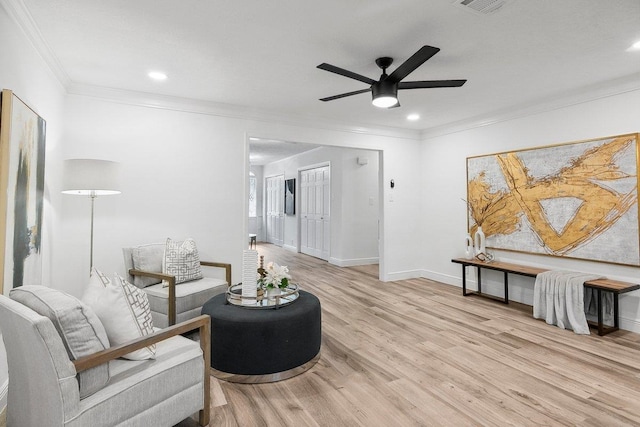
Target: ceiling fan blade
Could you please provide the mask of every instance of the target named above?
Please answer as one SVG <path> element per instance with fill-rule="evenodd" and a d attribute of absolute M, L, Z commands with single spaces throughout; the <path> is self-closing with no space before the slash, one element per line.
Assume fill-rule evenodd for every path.
<path fill-rule="evenodd" d="M 368 89 L 364 89 L 347 93 L 345 93 L 333 96 L 320 99 L 322 101 L 330 101 L 346 97 L 363 93 L 368 92 L 370 92 L 371 88 L 366 88 Z"/>
<path fill-rule="evenodd" d="M 318 64 L 317 68 L 334 73 L 347 77 L 357 80 L 370 85 L 376 83 L 376 81 L 367 77 L 361 75 L 338 67 L 325 63 L 323 63 L 319 65 Z"/>
<path fill-rule="evenodd" d="M 453 87 L 459 87 L 463 85 L 468 80 L 431 80 L 429 81 L 422 81 L 402 82 L 398 83 L 398 89 L 409 89 L 430 88 Z"/>
<path fill-rule="evenodd" d="M 441 49 L 426 45 L 421 48 L 402 64 L 389 75 L 386 80 L 396 83 L 399 82 L 434 55 L 440 51 Z"/>

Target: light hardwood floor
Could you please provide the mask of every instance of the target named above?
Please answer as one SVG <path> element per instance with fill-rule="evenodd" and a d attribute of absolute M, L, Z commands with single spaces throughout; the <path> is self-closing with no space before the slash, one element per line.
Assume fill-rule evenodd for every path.
<path fill-rule="evenodd" d="M 268 260 L 289 266 L 293 278 L 302 288 L 315 294 L 322 303 L 322 344 L 320 361 L 306 373 L 282 382 L 257 385 L 232 384 L 212 378 L 211 426 L 468 426 L 472 425 L 505 426 L 561 425 L 606 426 L 640 425 L 640 335 L 621 330 L 606 336 L 579 336 L 532 318 L 530 307 L 512 303 L 508 305 L 476 297 L 463 297 L 459 288 L 423 279 L 384 283 L 377 280 L 377 266 L 339 268 L 317 259 L 260 244 L 258 250 Z"/>

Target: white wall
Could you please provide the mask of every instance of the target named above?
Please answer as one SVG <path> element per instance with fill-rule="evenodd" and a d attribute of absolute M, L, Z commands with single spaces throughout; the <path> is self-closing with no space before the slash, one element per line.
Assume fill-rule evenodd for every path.
<path fill-rule="evenodd" d="M 64 158 L 98 158 L 121 162 L 123 174 L 122 194 L 96 198 L 94 230 L 94 265 L 108 274 L 115 272 L 125 274 L 121 248 L 147 243 L 162 242 L 168 237 L 179 239 L 193 237 L 197 242 L 201 259 L 233 263 L 234 280 L 240 280 L 240 255 L 246 246 L 247 212 L 246 186 L 249 172 L 245 172 L 244 131 L 241 121 L 231 121 L 212 116 L 133 106 L 69 95 L 65 119 Z M 67 266 L 56 277 L 56 282 L 73 294 L 81 295 L 88 276 L 89 266 L 89 198 L 65 195 L 61 202 L 62 234 L 66 237 L 56 252 L 56 262 Z"/>
<path fill-rule="evenodd" d="M 11 90 L 42 117 L 47 122 L 45 184 L 45 204 L 42 255 L 43 253 L 43 284 L 49 285 L 52 272 L 56 267 L 52 262 L 52 249 L 55 244 L 58 216 L 54 206 L 59 203 L 60 151 L 61 118 L 63 109 L 64 93 L 63 89 L 17 25 L 9 16 L 4 7 L 0 3 L 0 38 L 2 45 L 0 52 L 0 88 Z M 0 334 L 0 413 L 6 405 L 6 389 L 8 377 L 6 352 Z M 4 294 L 8 293 L 9 289 L 4 289 Z"/>
<path fill-rule="evenodd" d="M 379 198 L 379 152 L 368 150 L 331 147 L 321 147 L 280 161 L 263 166 L 265 176 L 284 175 L 285 179 L 296 178 L 298 189 L 300 184 L 298 174 L 300 169 L 327 163 L 331 164 L 331 215 L 330 262 L 341 266 L 371 264 L 378 263 L 378 223 L 380 207 Z M 295 251 L 299 251 L 298 224 L 298 215 L 285 215 L 284 228 L 284 242 L 286 247 Z M 370 161 L 367 165 L 357 165 L 357 157 L 366 158 Z M 299 205 L 299 199 L 295 202 Z"/>
<path fill-rule="evenodd" d="M 248 136 L 253 135 L 275 139 L 383 150 L 385 155 L 383 174 L 397 177 L 395 181 L 406 182 L 395 201 L 384 208 L 386 227 L 383 237 L 386 241 L 386 278 L 394 277 L 397 271 L 417 277 L 421 271 L 416 246 L 404 240 L 410 229 L 419 222 L 417 205 L 419 142 L 412 139 L 297 126 L 279 123 L 132 105 L 85 96 L 69 95 L 67 99 L 64 133 L 63 158 L 99 158 L 117 161 L 122 164 L 125 181 L 121 195 L 97 198 L 96 205 L 94 264 L 106 272 L 123 272 L 121 247 L 163 240 L 168 236 L 179 238 L 191 236 L 196 239 L 203 257 L 233 263 L 233 281 L 239 281 L 242 249 L 246 247 L 248 229 L 247 220 Z M 62 222 L 59 233 L 65 237 L 56 249 L 55 262 L 59 266 L 54 277 L 57 286 L 79 296 L 87 279 L 89 264 L 89 200 L 81 197 L 64 195 L 60 204 Z"/>
<path fill-rule="evenodd" d="M 466 157 L 628 133 L 638 132 L 640 128 L 640 91 L 636 90 L 542 113 L 428 139 L 423 142 L 422 163 L 423 198 L 428 201 L 423 217 L 424 237 L 424 250 L 421 262 L 424 267 L 423 276 L 460 286 L 461 280 L 461 267 L 449 260 L 463 255 L 464 238 L 467 228 L 465 203 L 460 199 L 466 199 Z M 639 268 L 502 251 L 496 251 L 497 257 L 501 260 L 533 265 L 596 273 L 614 279 L 638 283 Z M 621 327 L 640 332 L 640 290 L 620 296 Z M 514 276 L 510 281 L 510 298 L 530 305 L 533 300 L 533 280 Z M 483 273 L 483 287 L 486 279 L 492 293 L 502 296 L 502 276 L 489 271 Z"/>

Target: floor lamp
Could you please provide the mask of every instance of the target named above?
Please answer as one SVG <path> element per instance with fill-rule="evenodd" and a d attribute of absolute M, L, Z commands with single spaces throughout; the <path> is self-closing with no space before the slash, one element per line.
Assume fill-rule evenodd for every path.
<path fill-rule="evenodd" d="M 120 194 L 119 163 L 111 161 L 91 159 L 70 159 L 64 161 L 63 180 L 63 186 L 62 193 L 66 194 L 88 196 L 91 201 L 90 267 L 90 272 L 93 267 L 93 255 L 94 205 L 96 197 L 100 196 Z"/>

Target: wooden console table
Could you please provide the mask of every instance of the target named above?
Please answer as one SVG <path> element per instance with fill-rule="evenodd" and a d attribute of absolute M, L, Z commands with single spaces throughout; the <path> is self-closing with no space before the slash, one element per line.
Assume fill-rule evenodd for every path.
<path fill-rule="evenodd" d="M 549 270 L 540 268 L 496 261 L 488 262 L 484 262 L 474 259 L 456 258 L 451 261 L 462 265 L 462 288 L 464 296 L 477 295 L 499 300 L 506 304 L 509 302 L 508 295 L 508 274 L 513 274 L 535 278 L 538 274 Z M 597 327 L 598 333 L 601 336 L 619 329 L 619 310 L 618 299 L 619 295 L 625 293 L 640 289 L 640 285 L 607 279 L 600 279 L 585 282 L 584 287 L 596 289 L 596 294 L 598 310 L 598 319 L 597 323 L 589 322 L 590 325 Z M 501 299 L 494 296 L 482 293 L 481 273 L 481 269 L 488 269 L 503 272 L 504 276 L 504 298 Z M 614 325 L 611 327 L 605 327 L 603 320 L 602 292 L 612 292 L 614 299 Z M 477 271 L 478 285 L 478 291 L 467 291 L 466 286 L 466 266 L 476 267 Z"/>

